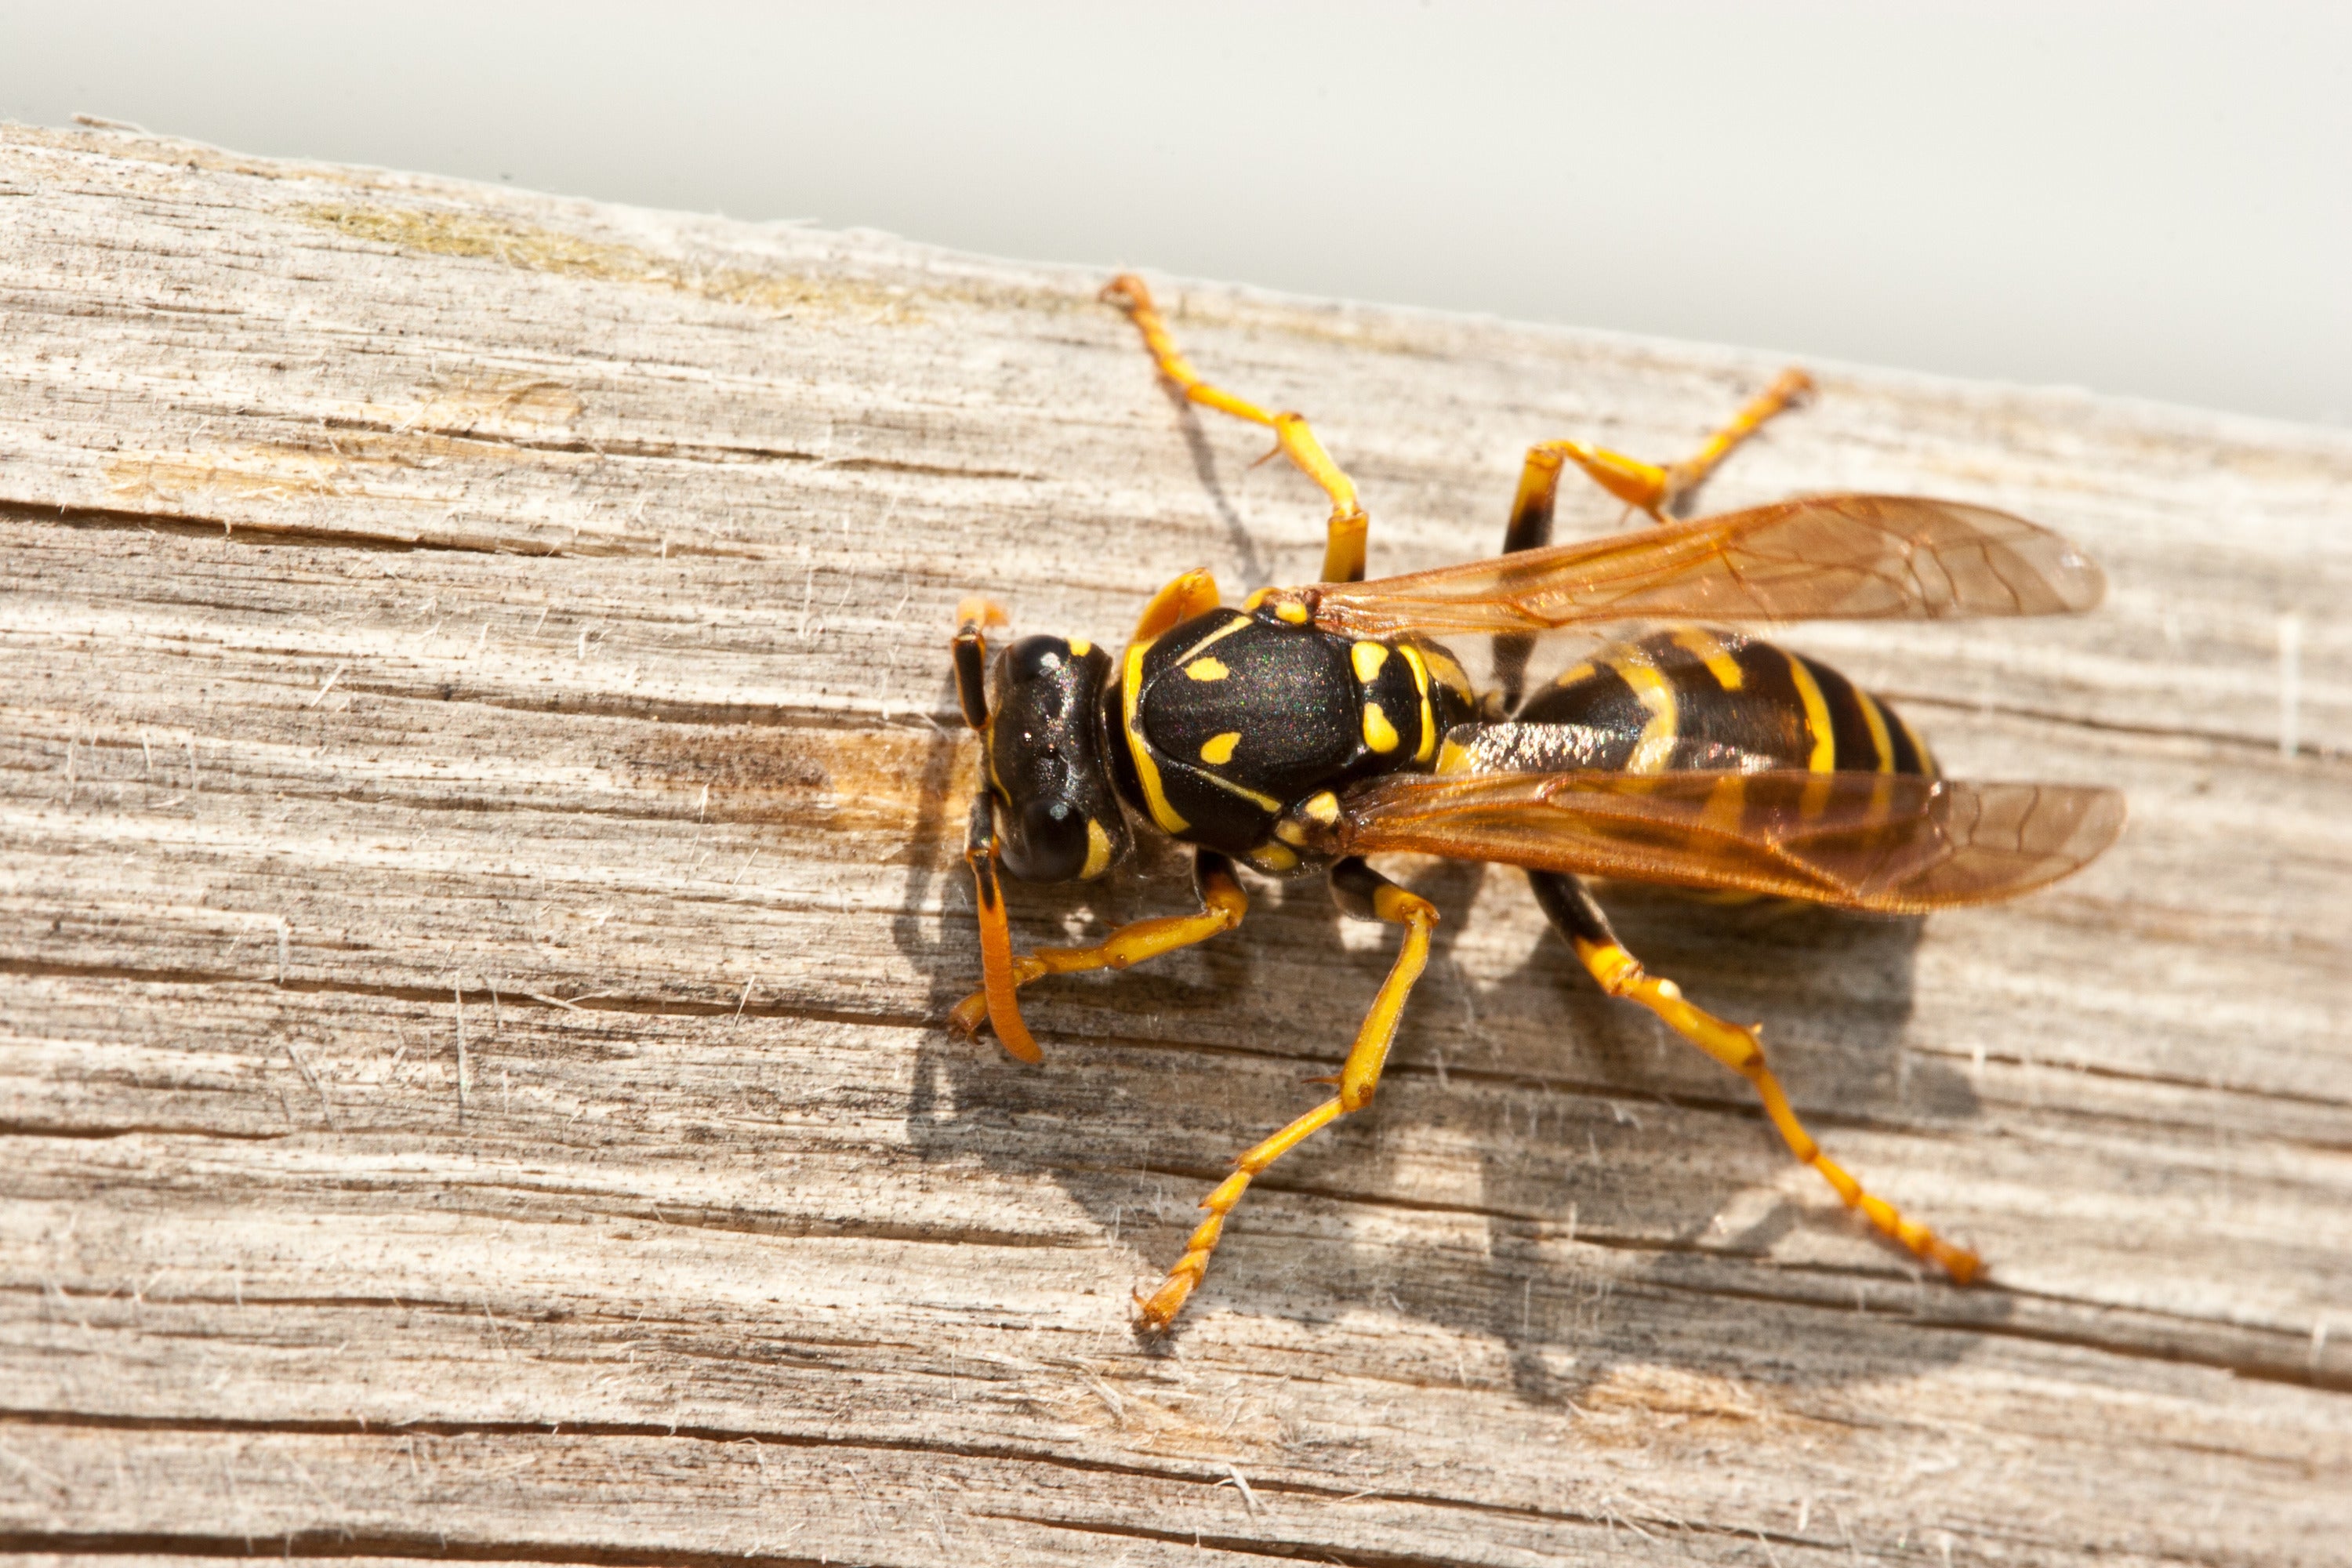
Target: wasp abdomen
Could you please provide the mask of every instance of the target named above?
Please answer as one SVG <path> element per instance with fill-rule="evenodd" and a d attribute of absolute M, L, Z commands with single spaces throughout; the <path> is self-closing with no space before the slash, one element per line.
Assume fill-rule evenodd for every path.
<path fill-rule="evenodd" d="M 1609 647 L 1529 695 L 1514 717 L 1522 722 L 1579 725 L 1594 735 L 1590 767 L 1639 773 L 1723 768 L 1728 756 L 1746 767 L 1934 774 L 1934 758 L 1898 713 L 1820 661 L 1733 631 L 1675 625 Z"/>

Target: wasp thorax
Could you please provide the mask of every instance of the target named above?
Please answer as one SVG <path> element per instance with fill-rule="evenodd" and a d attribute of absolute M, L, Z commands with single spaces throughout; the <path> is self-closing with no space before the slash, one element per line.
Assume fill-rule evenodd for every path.
<path fill-rule="evenodd" d="M 1289 805 L 1272 827 L 1275 837 L 1317 861 L 1327 861 L 1345 853 L 1343 812 L 1335 793 L 1325 789 Z"/>
<path fill-rule="evenodd" d="M 1312 588 L 1288 589 L 1269 587 L 1255 591 L 1244 601 L 1243 610 L 1262 619 L 1275 621 L 1292 626 L 1304 626 L 1312 620 L 1318 596 Z"/>
<path fill-rule="evenodd" d="M 1035 635 L 1013 643 L 997 656 L 987 747 L 990 784 L 1006 807 L 1000 819 L 1003 863 L 1010 874 L 1026 882 L 1055 882 L 1097 877 L 1129 851 L 1129 837 L 1104 767 L 1097 711 L 1111 660 L 1104 651 L 1083 640 Z"/>

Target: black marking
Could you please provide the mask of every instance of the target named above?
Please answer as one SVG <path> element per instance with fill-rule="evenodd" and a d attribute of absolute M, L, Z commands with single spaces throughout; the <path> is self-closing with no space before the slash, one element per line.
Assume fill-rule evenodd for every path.
<path fill-rule="evenodd" d="M 967 632 L 960 631 L 953 642 L 953 665 L 960 706 L 969 726 L 976 731 L 985 731 L 989 715 L 984 679 L 984 645 L 981 634 L 975 629 Z"/>
<path fill-rule="evenodd" d="M 1542 871 L 1529 871 L 1528 875 L 1535 898 L 1552 924 L 1573 944 L 1579 939 L 1598 946 L 1618 945 L 1617 938 L 1605 915 L 1583 882 L 1573 876 Z"/>
<path fill-rule="evenodd" d="M 1545 447 L 1537 447 L 1528 453 L 1501 552 L 1506 555 L 1549 545 L 1551 540 L 1561 458 L 1554 448 L 1544 462 Z M 1507 712 L 1518 707 L 1527 667 L 1536 638 L 1527 632 L 1498 635 L 1492 642 L 1490 663 Z"/>
<path fill-rule="evenodd" d="M 1743 674 L 1740 691 L 1721 693 L 1720 707 L 1704 703 L 1703 738 L 1734 745 L 1768 760 L 1773 768 L 1809 768 L 1814 742 L 1787 652 L 1768 642 L 1726 632 L 1718 637 Z"/>
<path fill-rule="evenodd" d="M 1380 920 L 1376 900 L 1381 889 L 1393 885 L 1360 858 L 1347 857 L 1330 866 L 1328 874 L 1329 889 L 1337 905 L 1349 919 L 1368 921 Z"/>
<path fill-rule="evenodd" d="M 1885 721 L 1894 757 L 1893 772 L 1905 774 L 1928 774 L 1935 772 L 1927 757 L 1923 756 L 1906 722 L 1902 720 L 1892 706 L 1884 700 L 1874 697 Z"/>
<path fill-rule="evenodd" d="M 1820 661 L 1799 656 L 1819 687 L 1831 721 L 1834 767 L 1840 771 L 1878 772 L 1882 763 L 1856 689 L 1844 676 Z"/>
<path fill-rule="evenodd" d="M 983 914 L 992 914 L 1001 904 L 1001 891 L 994 868 L 999 847 L 995 824 L 995 796 L 985 786 L 975 793 L 967 832 L 966 857 L 974 875 L 980 907 Z"/>

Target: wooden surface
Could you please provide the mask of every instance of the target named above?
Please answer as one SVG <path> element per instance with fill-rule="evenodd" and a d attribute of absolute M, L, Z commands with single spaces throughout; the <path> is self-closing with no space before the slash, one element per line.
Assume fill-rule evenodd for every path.
<path fill-rule="evenodd" d="M 2084 877 L 2011 907 L 1884 924 L 1621 904 L 1627 940 L 1703 1001 L 1764 1026 L 1797 1100 L 1853 1168 L 1992 1261 L 1984 1289 L 1921 1279 L 1781 1154 L 1741 1086 L 1575 976 L 1514 872 L 1405 863 L 1447 922 L 1377 1105 L 1261 1184 L 1171 1342 L 1139 1344 L 1127 1302 L 1176 1257 L 1195 1201 L 1241 1146 L 1311 1102 L 1386 964 L 1391 936 L 1339 921 L 1317 886 L 1263 888 L 1243 932 L 1149 971 L 1039 987 L 1040 1069 L 939 1027 L 977 972 L 960 834 L 973 748 L 953 720 L 944 643 L 960 594 L 992 592 L 1022 623 L 1116 642 L 1158 582 L 1205 563 L 1232 589 L 1313 574 L 1322 506 L 1252 431 L 1173 405 L 1090 275 L 950 257 L 886 238 L 653 214 L 366 171 L 275 163 L 125 133 L 0 130 L 0 1547 L 101 1557 L 255 1554 L 610 1563 L 2343 1563 L 2352 1515 L 2352 438 L 2336 432 L 1821 365 L 1822 398 L 1725 470 L 1712 506 L 1832 487 L 1917 491 L 2001 505 L 2068 531 L 2108 568 L 2108 606 L 2079 621 L 1799 630 L 1791 639 L 1897 699 L 1957 772 L 2120 784 L 2135 815 L 2123 844 Z M 1526 443 L 1567 434 L 1670 458 L 1778 367 L 1756 354 L 1162 284 L 1194 360 L 1251 396 L 1308 410 L 1371 504 L 1376 574 L 1490 552 Z M 1182 903 L 1182 884 L 1130 876 L 1090 895 L 1017 894 L 1026 942 Z M 1596 491 L 1563 509 L 1564 533 L 1612 526 Z"/>

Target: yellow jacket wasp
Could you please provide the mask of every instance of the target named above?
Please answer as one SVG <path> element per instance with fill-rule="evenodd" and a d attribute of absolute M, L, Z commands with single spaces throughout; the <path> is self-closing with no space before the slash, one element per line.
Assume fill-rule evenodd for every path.
<path fill-rule="evenodd" d="M 1696 1007 L 1621 945 L 1584 879 L 1619 879 L 1902 914 L 2009 898 L 2077 870 L 2113 842 L 2124 822 L 2121 796 L 2102 788 L 1949 780 L 1902 716 L 1823 664 L 1728 628 L 1721 623 L 2051 614 L 2089 609 L 2105 591 L 2098 567 L 2055 534 L 1988 508 L 1912 498 L 1832 494 L 1684 521 L 1668 515 L 1744 438 L 1810 389 L 1801 372 L 1787 373 L 1685 462 L 1663 468 L 1562 440 L 1529 449 L 1500 557 L 1404 576 L 1363 582 L 1368 519 L 1349 479 L 1297 413 L 1270 413 L 1203 381 L 1176 348 L 1141 279 L 1123 275 L 1103 290 L 1138 326 L 1160 374 L 1193 401 L 1265 426 L 1332 503 L 1321 582 L 1259 591 L 1227 608 L 1207 571 L 1182 574 L 1154 595 L 1118 656 L 1080 639 L 1032 635 L 988 653 L 1000 608 L 967 599 L 952 643 L 958 699 L 984 751 L 965 856 L 975 877 L 984 984 L 952 1014 L 966 1033 L 987 1022 L 1016 1058 L 1041 1059 L 1018 1008 L 1017 988 L 1050 974 L 1128 966 L 1234 929 L 1248 908 L 1234 861 L 1276 877 L 1322 872 L 1345 912 L 1404 927 L 1402 944 L 1324 1102 L 1240 1155 L 1177 1264 L 1139 1307 L 1146 1326 L 1165 1328 L 1202 1278 L 1224 1222 L 1255 1175 L 1317 1131 L 1370 1103 L 1438 911 L 1369 867 L 1365 856 L 1402 850 L 1522 867 L 1546 914 L 1597 982 L 1751 1081 L 1786 1144 L 1883 1233 L 1966 1283 L 1981 1262 L 1868 1192 L 1813 1142 L 1767 1064 L 1757 1034 Z M 1193 846 L 1200 912 L 1138 921 L 1089 947 L 1013 952 L 999 871 L 1035 883 L 1097 878 L 1129 853 L 1139 829 Z M 1558 483 L 1571 463 L 1654 525 L 1584 543 L 1549 544 Z M 1540 632 L 1646 622 L 1528 694 L 1523 671 Z M 1441 637 L 1493 637 L 1493 689 L 1479 692 Z"/>

